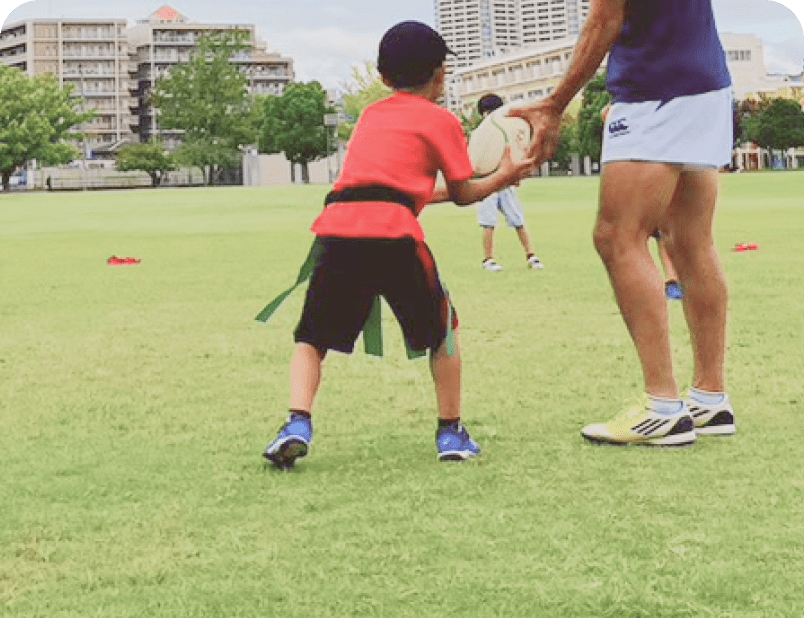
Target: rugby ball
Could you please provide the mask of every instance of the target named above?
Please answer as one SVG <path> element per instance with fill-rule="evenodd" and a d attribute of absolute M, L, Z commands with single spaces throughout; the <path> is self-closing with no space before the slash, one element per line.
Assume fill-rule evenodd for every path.
<path fill-rule="evenodd" d="M 469 155 L 473 165 L 476 178 L 492 174 L 498 167 L 502 159 L 506 146 L 510 146 L 512 159 L 516 162 L 525 159 L 532 134 L 531 125 L 523 119 L 514 117 L 506 117 L 512 106 L 508 104 L 499 108 L 487 116 L 470 135 L 468 143 Z"/>

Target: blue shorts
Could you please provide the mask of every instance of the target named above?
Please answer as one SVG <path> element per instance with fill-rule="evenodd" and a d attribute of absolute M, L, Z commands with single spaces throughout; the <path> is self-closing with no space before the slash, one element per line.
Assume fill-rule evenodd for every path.
<path fill-rule="evenodd" d="M 477 205 L 478 222 L 481 227 L 488 228 L 495 228 L 497 224 L 498 212 L 502 213 L 510 227 L 516 228 L 520 228 L 524 226 L 524 218 L 522 213 L 522 209 L 515 190 L 512 186 L 490 195 Z"/>
<path fill-rule="evenodd" d="M 602 162 L 631 161 L 661 162 L 693 167 L 717 168 L 730 164 L 733 144 L 733 116 L 731 87 L 698 95 L 678 97 L 669 101 L 617 102 L 612 104 L 605 118 L 603 139 Z"/>

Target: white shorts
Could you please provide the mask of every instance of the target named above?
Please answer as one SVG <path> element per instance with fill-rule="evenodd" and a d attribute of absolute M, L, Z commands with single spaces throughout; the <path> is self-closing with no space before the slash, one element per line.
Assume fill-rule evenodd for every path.
<path fill-rule="evenodd" d="M 513 187 L 506 188 L 490 195 L 477 205 L 478 222 L 481 227 L 490 228 L 495 228 L 497 224 L 498 212 L 502 213 L 510 227 L 519 228 L 524 226 L 524 219 L 520 203 Z"/>
<path fill-rule="evenodd" d="M 637 161 L 660 162 L 699 167 L 721 167 L 730 164 L 733 144 L 733 116 L 731 87 L 698 95 L 679 97 L 666 102 L 652 101 L 633 103 L 615 103 L 611 105 L 604 122 L 602 164 L 617 161 Z"/>

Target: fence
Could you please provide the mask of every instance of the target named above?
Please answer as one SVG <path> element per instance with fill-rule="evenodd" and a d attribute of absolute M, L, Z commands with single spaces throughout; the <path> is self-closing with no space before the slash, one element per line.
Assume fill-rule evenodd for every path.
<path fill-rule="evenodd" d="M 78 168 L 46 168 L 24 172 L 12 178 L 12 190 L 96 190 L 152 187 L 150 175 L 144 172 L 123 172 L 110 167 L 86 169 Z M 201 186 L 205 184 L 205 177 L 199 169 L 186 168 L 166 173 L 161 180 L 160 187 L 176 187 Z M 242 170 L 221 170 L 214 179 L 216 185 L 242 185 Z"/>

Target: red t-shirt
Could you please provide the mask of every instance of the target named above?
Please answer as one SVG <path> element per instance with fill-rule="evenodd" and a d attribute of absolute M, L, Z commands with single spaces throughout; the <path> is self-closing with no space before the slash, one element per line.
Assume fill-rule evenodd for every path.
<path fill-rule="evenodd" d="M 354 187 L 381 185 L 400 190 L 415 200 L 415 215 L 404 205 L 381 202 L 342 202 L 329 205 L 313 224 L 312 230 L 316 235 L 356 238 L 394 238 L 411 237 L 424 241 L 424 234 L 417 217 L 431 199 L 439 169 L 449 183 L 465 181 L 473 175 L 473 167 L 468 155 L 466 141 L 461 124 L 451 112 L 421 97 L 399 91 L 389 98 L 369 106 L 362 114 L 349 144 L 342 172 L 334 187 L 336 191 Z"/>

